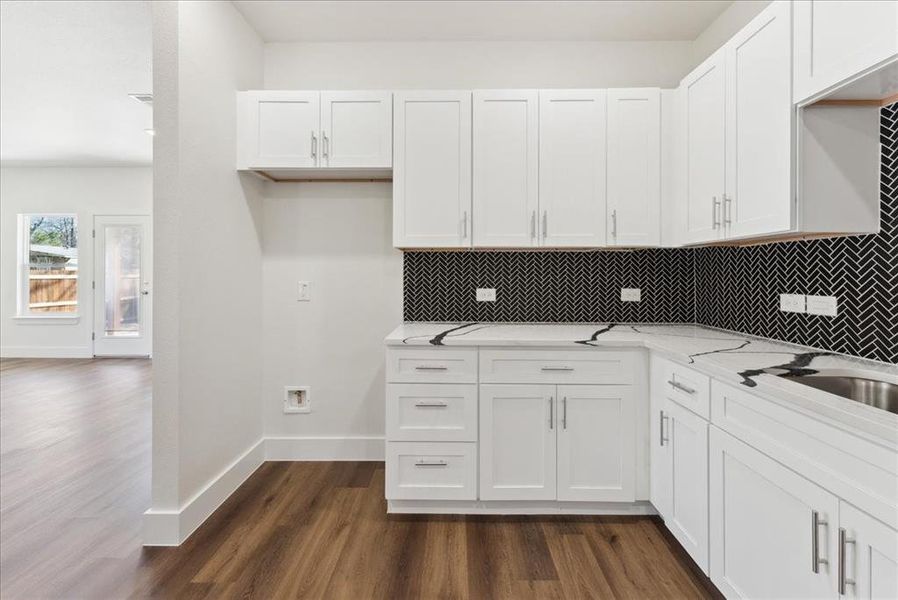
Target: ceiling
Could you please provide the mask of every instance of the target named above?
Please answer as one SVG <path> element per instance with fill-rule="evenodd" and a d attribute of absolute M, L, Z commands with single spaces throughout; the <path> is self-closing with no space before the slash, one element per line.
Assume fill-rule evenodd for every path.
<path fill-rule="evenodd" d="M 131 92 L 152 92 L 152 29 L 149 5 L 143 1 L 52 2 L 5 0 L 0 4 L 0 161 L 4 166 L 23 165 L 63 165 L 82 166 L 123 165 L 150 165 L 152 160 L 152 138 L 143 131 L 152 127 L 152 108 L 127 97 Z"/>
<path fill-rule="evenodd" d="M 512 0 L 418 1 L 341 0 L 337 1 L 279 1 L 250 0 L 233 2 L 265 42 L 382 41 L 465 40 L 534 41 L 691 41 L 730 5 L 733 1 L 703 0 L 569 1 L 565 0 L 521 1 Z"/>

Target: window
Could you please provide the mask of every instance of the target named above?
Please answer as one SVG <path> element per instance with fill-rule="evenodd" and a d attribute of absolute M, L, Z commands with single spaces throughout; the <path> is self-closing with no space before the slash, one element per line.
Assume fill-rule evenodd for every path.
<path fill-rule="evenodd" d="M 63 214 L 36 215 L 20 215 L 20 269 L 18 307 L 20 316 L 76 316 L 78 309 L 78 237 L 76 216 Z"/>

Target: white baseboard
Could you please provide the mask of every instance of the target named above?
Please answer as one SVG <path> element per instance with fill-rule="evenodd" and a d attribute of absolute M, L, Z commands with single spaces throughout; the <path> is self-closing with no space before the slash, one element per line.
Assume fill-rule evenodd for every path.
<path fill-rule="evenodd" d="M 514 501 L 449 501 L 427 500 L 388 500 L 386 512 L 397 514 L 482 514 L 513 515 L 654 515 L 658 513 L 652 504 L 646 501 L 637 501 L 633 503 L 619 502 Z"/>
<path fill-rule="evenodd" d="M 179 510 L 163 511 L 149 510 L 144 513 L 143 522 L 143 546 L 177 546 L 184 542 L 251 474 L 265 461 L 265 438 L 257 442 L 182 506 Z"/>
<path fill-rule="evenodd" d="M 385 454 L 385 442 L 383 436 L 370 436 L 368 437 L 269 437 L 265 439 L 265 456 L 267 461 L 383 461 Z"/>
<path fill-rule="evenodd" d="M 89 346 L 0 346 L 0 357 L 7 358 L 93 358 L 92 348 Z"/>

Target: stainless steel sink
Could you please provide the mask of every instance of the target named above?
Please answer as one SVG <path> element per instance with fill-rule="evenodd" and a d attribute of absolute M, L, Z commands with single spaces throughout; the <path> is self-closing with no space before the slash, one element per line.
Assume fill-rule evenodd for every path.
<path fill-rule="evenodd" d="M 818 374 L 801 376 L 788 378 L 793 381 L 896 414 L 898 414 L 898 383 L 897 383 L 855 375 L 822 371 Z"/>

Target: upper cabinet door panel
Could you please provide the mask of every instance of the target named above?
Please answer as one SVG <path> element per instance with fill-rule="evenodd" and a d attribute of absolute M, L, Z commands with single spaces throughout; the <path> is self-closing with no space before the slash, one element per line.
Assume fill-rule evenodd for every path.
<path fill-rule="evenodd" d="M 660 185 L 661 155 L 660 88 L 642 89 L 613 89 L 608 91 L 608 185 L 609 245 L 624 246 L 651 246 L 660 244 Z"/>
<path fill-rule="evenodd" d="M 800 103 L 851 77 L 894 57 L 898 52 L 898 0 L 859 0 L 843 1 L 821 0 L 799 0 L 794 3 L 794 40 L 795 46 L 794 69 L 794 102 Z"/>
<path fill-rule="evenodd" d="M 730 40 L 726 47 L 727 111 L 727 182 L 723 208 L 723 220 L 728 238 L 788 231 L 792 225 L 792 130 L 794 110 L 791 101 L 791 45 L 790 2 L 780 0 L 773 3 Z"/>
<path fill-rule="evenodd" d="M 388 168 L 392 166 L 392 93 L 380 91 L 338 91 L 321 93 L 321 166 L 347 168 Z"/>
<path fill-rule="evenodd" d="M 473 93 L 474 116 L 473 173 L 474 245 L 484 247 L 524 247 L 537 245 L 538 179 L 538 92 L 534 90 L 478 90 Z"/>
<path fill-rule="evenodd" d="M 605 244 L 606 142 L 606 92 L 602 90 L 539 90 L 539 205 L 541 211 L 539 229 L 542 245 L 552 247 L 580 247 L 601 246 Z"/>
<path fill-rule="evenodd" d="M 684 204 L 686 222 L 685 243 L 696 243 L 719 240 L 723 234 L 721 215 L 722 196 L 725 190 L 725 59 L 723 51 L 718 51 L 683 80 L 681 89 L 684 113 L 685 172 L 686 180 Z"/>
<path fill-rule="evenodd" d="M 240 138 L 247 168 L 298 168 L 318 166 L 319 130 L 319 93 L 295 91 L 252 91 L 241 96 L 244 112 Z"/>
<path fill-rule="evenodd" d="M 396 93 L 394 99 L 394 132 L 393 219 L 394 245 L 398 247 L 466 247 L 471 245 L 471 91 L 416 91 Z"/>

